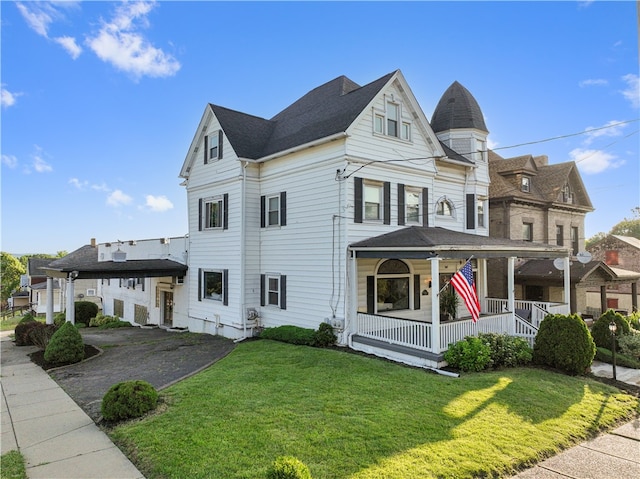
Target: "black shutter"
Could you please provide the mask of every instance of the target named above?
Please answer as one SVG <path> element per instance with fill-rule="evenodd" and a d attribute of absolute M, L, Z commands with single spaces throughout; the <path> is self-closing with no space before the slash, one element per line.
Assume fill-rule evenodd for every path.
<path fill-rule="evenodd" d="M 421 288 L 420 275 L 416 274 L 415 276 L 414 274 L 414 310 L 419 310 L 421 306 L 420 302 L 421 296 Z"/>
<path fill-rule="evenodd" d="M 205 135 L 204 138 L 204 164 L 207 164 L 208 162 L 208 135 Z"/>
<path fill-rule="evenodd" d="M 286 275 L 281 275 L 280 278 L 280 309 L 285 310 L 286 310 Z"/>
<path fill-rule="evenodd" d="M 287 208 L 286 207 L 286 192 L 281 192 L 280 195 L 280 224 L 281 226 L 285 226 L 287 224 L 286 221 Z"/>
<path fill-rule="evenodd" d="M 228 293 L 229 289 L 228 282 L 228 269 L 224 269 L 223 272 L 223 305 L 228 305 Z"/>
<path fill-rule="evenodd" d="M 363 178 L 354 177 L 354 223 L 363 223 Z"/>
<path fill-rule="evenodd" d="M 467 229 L 475 229 L 475 194 L 466 194 L 466 225 Z"/>
<path fill-rule="evenodd" d="M 375 276 L 367 276 L 367 288 L 366 292 L 367 302 L 367 314 L 375 314 Z"/>
<path fill-rule="evenodd" d="M 198 224 L 199 222 L 198 229 L 200 231 L 202 231 L 203 227 L 203 211 L 202 213 L 203 207 L 203 199 L 199 199 L 198 218 Z"/>
<path fill-rule="evenodd" d="M 198 271 L 198 301 L 202 301 L 202 276 L 203 276 L 202 272 L 202 268 L 199 268 Z"/>
<path fill-rule="evenodd" d="M 398 196 L 398 225 L 405 225 L 405 184 L 398 184 L 397 192 Z"/>
<path fill-rule="evenodd" d="M 226 192 L 223 196 L 223 229 L 228 229 L 228 196 L 229 196 Z"/>
<path fill-rule="evenodd" d="M 263 273 L 260 276 L 260 301 L 261 306 L 265 306 L 266 302 L 265 301 L 265 285 L 266 277 Z"/>
<path fill-rule="evenodd" d="M 265 219 L 266 207 L 266 199 L 264 195 L 263 194 L 260 198 L 260 224 L 261 228 L 264 228 L 266 223 L 265 224 L 266 217 Z"/>
<path fill-rule="evenodd" d="M 218 159 L 222 159 L 223 157 L 223 134 L 222 130 L 218 130 L 218 150 L 217 148 L 218 154 Z"/>
<path fill-rule="evenodd" d="M 383 219 L 383 223 L 387 225 L 391 224 L 390 216 L 391 216 L 390 182 L 384 182 L 383 187 L 383 204 L 384 208 Z"/>
<path fill-rule="evenodd" d="M 422 191 L 422 225 L 425 227 L 429 226 L 429 220 L 428 222 L 429 214 L 429 192 L 428 188 L 423 188 Z"/>

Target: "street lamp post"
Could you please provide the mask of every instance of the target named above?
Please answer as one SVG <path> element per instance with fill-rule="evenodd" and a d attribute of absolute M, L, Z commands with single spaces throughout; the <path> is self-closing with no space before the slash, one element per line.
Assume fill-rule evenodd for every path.
<path fill-rule="evenodd" d="M 615 336 L 616 336 L 617 327 L 616 323 L 612 320 L 609 324 L 609 329 L 611 333 L 612 339 L 612 348 L 613 370 L 613 379 L 617 381 L 616 374 L 616 340 Z"/>

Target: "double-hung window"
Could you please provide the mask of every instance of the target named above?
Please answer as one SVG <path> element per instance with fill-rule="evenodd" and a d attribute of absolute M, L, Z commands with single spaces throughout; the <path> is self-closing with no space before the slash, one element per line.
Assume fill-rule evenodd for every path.
<path fill-rule="evenodd" d="M 481 199 L 477 199 L 477 222 L 478 222 L 477 226 L 480 227 L 486 227 L 485 210 L 485 200 Z"/>
<path fill-rule="evenodd" d="M 533 241 L 533 223 L 528 222 L 524 222 L 523 225 L 523 240 L 526 241 Z"/>
<path fill-rule="evenodd" d="M 382 197 L 383 191 L 382 184 L 365 182 L 364 185 L 364 220 L 382 220 Z"/>
<path fill-rule="evenodd" d="M 214 133 L 209 135 L 205 135 L 204 140 L 204 163 L 206 164 L 217 160 L 223 158 L 223 134 L 222 130 L 219 130 Z"/>
<path fill-rule="evenodd" d="M 287 205 L 286 198 L 286 192 L 280 192 L 280 193 L 269 195 L 265 195 L 261 196 L 261 227 L 286 226 L 286 209 Z"/>
<path fill-rule="evenodd" d="M 564 230 L 563 225 L 556 225 L 556 243 L 559 247 L 564 245 Z"/>
<path fill-rule="evenodd" d="M 213 269 L 209 270 L 199 269 L 199 278 L 198 301 L 207 300 L 220 301 L 223 305 L 228 305 L 228 270 L 224 269 Z"/>
<path fill-rule="evenodd" d="M 199 230 L 224 229 L 228 229 L 228 194 L 221 195 L 205 198 L 199 200 Z"/>
<path fill-rule="evenodd" d="M 361 223 L 364 221 L 381 221 L 385 224 L 390 224 L 391 210 L 391 186 L 390 182 L 373 181 L 356 177 L 354 180 L 354 223 Z"/>
<path fill-rule="evenodd" d="M 399 122 L 399 105 L 394 103 L 387 103 L 387 135 L 397 137 L 399 136 L 399 132 L 398 128 Z"/>
<path fill-rule="evenodd" d="M 411 122 L 403 119 L 401 103 L 391 101 L 387 101 L 385 111 L 374 110 L 373 123 L 374 133 L 385 135 L 409 141 L 411 140 Z"/>
<path fill-rule="evenodd" d="M 572 249 L 574 255 L 577 255 L 579 251 L 579 232 L 578 227 L 571 227 L 570 233 L 571 237 L 570 236 L 571 241 Z"/>
<path fill-rule="evenodd" d="M 261 274 L 261 306 L 273 306 L 282 309 L 286 309 L 286 275 L 274 273 Z"/>
<path fill-rule="evenodd" d="M 530 192 L 531 188 L 531 178 L 527 176 L 522 176 L 521 181 L 521 191 L 524 192 Z"/>
<path fill-rule="evenodd" d="M 420 207 L 421 205 L 421 190 L 410 188 L 405 189 L 405 200 L 406 222 L 409 223 L 420 223 L 421 215 Z"/>

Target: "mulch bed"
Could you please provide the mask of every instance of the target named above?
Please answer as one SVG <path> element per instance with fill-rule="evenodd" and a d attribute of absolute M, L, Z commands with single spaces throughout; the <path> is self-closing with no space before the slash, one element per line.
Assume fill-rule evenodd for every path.
<path fill-rule="evenodd" d="M 31 361 L 41 367 L 46 371 L 58 367 L 65 366 L 76 363 L 53 363 L 47 362 L 44 358 L 44 350 L 39 350 L 29 355 Z M 84 360 L 88 359 L 99 354 L 100 350 L 93 346 L 85 344 L 84 347 Z"/>

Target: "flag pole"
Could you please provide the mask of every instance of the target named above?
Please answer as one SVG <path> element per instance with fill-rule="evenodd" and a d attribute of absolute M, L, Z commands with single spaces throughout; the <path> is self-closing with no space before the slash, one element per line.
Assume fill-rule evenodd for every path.
<path fill-rule="evenodd" d="M 439 291 L 438 294 L 439 296 L 445 288 L 450 284 L 451 280 L 451 277 L 450 279 L 446 281 L 446 282 Z M 463 263 L 462 267 L 457 269 L 456 273 L 470 261 L 474 258 L 474 255 L 472 255 Z"/>

